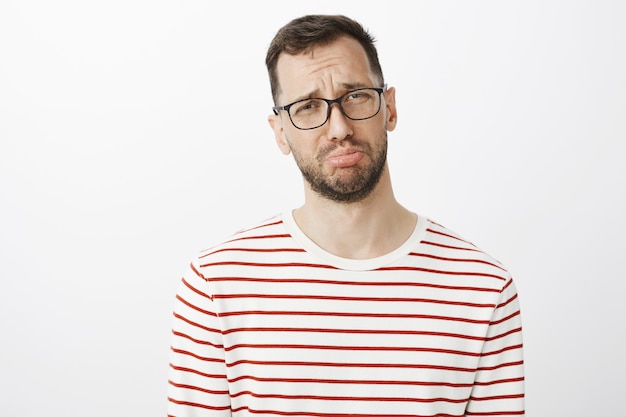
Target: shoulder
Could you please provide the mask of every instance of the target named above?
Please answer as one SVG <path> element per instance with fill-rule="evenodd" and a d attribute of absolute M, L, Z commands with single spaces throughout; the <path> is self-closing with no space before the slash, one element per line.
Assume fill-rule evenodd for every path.
<path fill-rule="evenodd" d="M 433 258 L 441 261 L 454 270 L 472 271 L 478 275 L 490 276 L 498 279 L 501 283 L 505 283 L 511 280 L 511 275 L 504 265 L 498 260 L 467 239 L 456 232 L 428 218 L 428 223 L 418 251 L 420 255 Z"/>
<path fill-rule="evenodd" d="M 426 225 L 426 232 L 424 238 L 426 240 L 432 244 L 438 246 L 463 251 L 475 251 L 479 250 L 472 242 L 466 239 L 454 231 L 436 222 L 429 218 Z"/>
<path fill-rule="evenodd" d="M 245 251 L 246 250 L 252 250 L 256 248 L 270 247 L 277 244 L 289 236 L 284 226 L 282 214 L 278 214 L 240 229 L 225 239 L 202 250 L 197 255 L 197 259 L 204 259 L 223 252 L 231 252 L 235 250 Z"/>

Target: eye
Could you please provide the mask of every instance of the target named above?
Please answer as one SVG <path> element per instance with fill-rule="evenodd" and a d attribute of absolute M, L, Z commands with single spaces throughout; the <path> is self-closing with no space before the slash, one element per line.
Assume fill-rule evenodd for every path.
<path fill-rule="evenodd" d="M 294 103 L 291 109 L 291 115 L 304 115 L 319 112 L 322 106 L 323 101 L 319 100 L 312 99 L 310 100 L 304 100 L 300 102 Z"/>
<path fill-rule="evenodd" d="M 368 90 L 354 90 L 356 91 L 348 92 L 344 100 L 346 102 L 355 103 L 353 104 L 358 104 L 366 102 L 372 98 L 371 92 L 370 94 Z"/>

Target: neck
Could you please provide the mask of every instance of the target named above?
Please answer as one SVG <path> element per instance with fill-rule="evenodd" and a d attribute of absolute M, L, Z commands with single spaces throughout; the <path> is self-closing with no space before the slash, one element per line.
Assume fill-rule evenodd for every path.
<path fill-rule="evenodd" d="M 417 220 L 416 216 L 397 202 L 393 193 L 389 176 L 387 171 L 371 194 L 363 200 L 355 203 L 340 203 L 331 201 L 318 195 L 305 184 L 305 204 L 294 211 L 294 219 L 303 232 L 319 246 L 328 252 L 341 257 L 352 259 L 367 259 L 381 256 L 394 250 L 404 243 L 412 233 Z"/>

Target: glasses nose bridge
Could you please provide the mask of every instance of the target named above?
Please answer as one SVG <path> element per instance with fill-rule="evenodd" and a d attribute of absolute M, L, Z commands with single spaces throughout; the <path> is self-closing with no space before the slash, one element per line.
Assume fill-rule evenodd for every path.
<path fill-rule="evenodd" d="M 333 104 L 337 104 L 338 107 L 341 113 L 344 117 L 349 118 L 346 114 L 342 104 L 343 96 L 342 96 L 335 99 L 323 99 L 327 104 L 327 115 L 325 123 L 329 120 L 331 113 Z"/>

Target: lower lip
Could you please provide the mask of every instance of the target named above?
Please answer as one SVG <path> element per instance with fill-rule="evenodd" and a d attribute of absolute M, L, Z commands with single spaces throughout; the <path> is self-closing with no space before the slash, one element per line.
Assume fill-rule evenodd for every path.
<path fill-rule="evenodd" d="M 362 152 L 355 152 L 353 153 L 330 157 L 326 160 L 332 167 L 339 168 L 345 168 L 353 166 L 360 162 L 364 155 Z"/>

